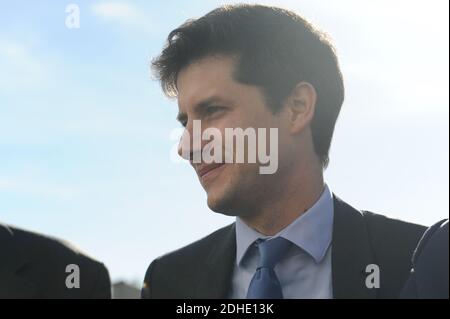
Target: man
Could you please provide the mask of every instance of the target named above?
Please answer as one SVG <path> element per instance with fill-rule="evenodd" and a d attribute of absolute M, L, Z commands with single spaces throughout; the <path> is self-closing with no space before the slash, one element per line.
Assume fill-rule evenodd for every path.
<path fill-rule="evenodd" d="M 79 298 L 85 299 L 90 298 L 110 298 L 111 294 L 109 275 L 104 265 L 82 254 L 77 250 L 59 241 L 41 235 L 4 225 L 0 224 L 0 298 L 14 299 L 31 298 L 45 299 L 50 298 L 54 299 Z"/>
<path fill-rule="evenodd" d="M 408 299 L 449 299 L 449 224 L 448 219 L 438 222 L 427 230 L 420 241 L 414 253 L 413 260 L 413 267 L 409 278 L 401 294 L 401 298 Z"/>
<path fill-rule="evenodd" d="M 325 35 L 299 16 L 287 10 L 256 5 L 219 7 L 198 20 L 190 20 L 170 33 L 167 46 L 153 64 L 166 95 L 177 97 L 179 110 L 178 119 L 185 128 L 178 152 L 192 163 L 207 194 L 208 206 L 215 212 L 236 217 L 236 222 L 188 246 L 154 260 L 147 271 L 142 292 L 144 298 L 397 298 L 408 274 L 412 252 L 424 231 L 423 227 L 355 209 L 333 194 L 323 178 L 323 171 L 328 163 L 328 154 L 334 128 L 344 97 L 344 86 L 334 49 Z M 202 132 L 213 128 L 226 135 L 226 128 L 277 128 L 277 145 L 270 145 L 270 150 L 276 148 L 278 155 L 277 171 L 272 174 L 260 174 L 261 163 L 212 162 L 194 160 L 209 147 L 210 140 L 196 141 L 195 120 L 201 121 Z M 224 147 L 222 154 L 231 151 Z"/>

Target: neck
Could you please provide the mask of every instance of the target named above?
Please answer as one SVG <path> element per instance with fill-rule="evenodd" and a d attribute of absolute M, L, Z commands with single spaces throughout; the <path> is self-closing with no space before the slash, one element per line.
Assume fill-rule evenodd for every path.
<path fill-rule="evenodd" d="M 257 210 L 258 214 L 252 214 L 240 217 L 247 225 L 262 234 L 268 236 L 274 236 L 290 224 L 314 205 L 321 195 L 324 188 L 324 184 L 322 168 L 320 165 L 314 165 L 308 169 L 300 169 L 294 174 L 290 171 L 283 180 L 283 186 L 277 187 L 271 187 L 271 196 L 266 201 L 262 201 Z M 280 192 L 272 192 L 277 188 Z"/>

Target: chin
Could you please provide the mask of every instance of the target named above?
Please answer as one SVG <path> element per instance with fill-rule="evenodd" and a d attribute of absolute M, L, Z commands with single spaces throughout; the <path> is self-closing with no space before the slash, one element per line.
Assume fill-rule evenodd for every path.
<path fill-rule="evenodd" d="M 208 194 L 207 204 L 210 209 L 215 212 L 228 216 L 238 216 L 239 209 L 237 209 L 238 199 L 232 199 L 224 194 L 223 193 L 219 194 L 212 192 L 208 193 Z"/>
<path fill-rule="evenodd" d="M 256 181 L 245 177 L 249 175 L 249 172 L 241 169 L 242 170 L 231 172 L 227 175 L 222 175 L 220 180 L 214 180 L 205 189 L 207 193 L 207 206 L 213 211 L 228 216 L 242 216 L 255 211 L 254 206 L 255 193 L 259 193 L 254 188 L 250 188 L 251 185 L 255 185 Z M 253 172 L 249 171 L 252 176 Z"/>
<path fill-rule="evenodd" d="M 207 204 L 210 209 L 216 213 L 222 214 L 226 216 L 239 217 L 247 216 L 252 214 L 256 211 L 251 203 L 246 200 L 240 196 L 235 196 L 241 193 L 237 192 L 234 193 L 230 193 L 220 194 L 223 196 L 217 196 L 218 194 L 214 194 L 216 196 L 212 196 L 213 194 L 208 194 Z"/>

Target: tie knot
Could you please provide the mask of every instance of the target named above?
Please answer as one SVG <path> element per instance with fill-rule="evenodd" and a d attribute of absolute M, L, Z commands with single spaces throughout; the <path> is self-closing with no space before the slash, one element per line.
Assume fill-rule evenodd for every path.
<path fill-rule="evenodd" d="M 259 268 L 274 268 L 276 264 L 280 261 L 285 254 L 289 248 L 292 243 L 286 239 L 282 237 L 275 237 L 277 238 L 257 242 L 258 247 L 260 255 L 260 259 Z"/>

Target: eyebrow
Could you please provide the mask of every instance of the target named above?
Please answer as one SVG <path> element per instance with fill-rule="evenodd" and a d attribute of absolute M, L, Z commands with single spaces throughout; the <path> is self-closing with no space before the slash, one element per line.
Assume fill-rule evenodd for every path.
<path fill-rule="evenodd" d="M 224 99 L 217 96 L 213 96 L 201 101 L 194 106 L 194 113 L 200 113 L 208 107 L 212 105 L 213 104 L 218 103 L 222 104 L 226 102 Z M 181 123 L 183 123 L 187 118 L 187 114 L 183 112 L 179 112 L 177 115 L 176 119 Z"/>

